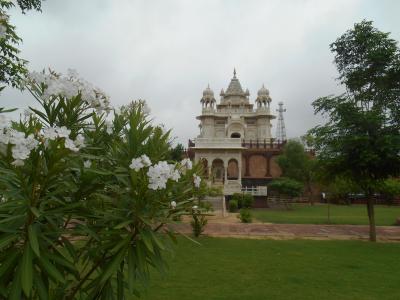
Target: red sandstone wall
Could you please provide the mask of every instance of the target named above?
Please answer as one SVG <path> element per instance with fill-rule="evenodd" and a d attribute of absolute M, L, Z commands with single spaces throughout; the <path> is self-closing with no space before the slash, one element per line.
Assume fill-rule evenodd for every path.
<path fill-rule="evenodd" d="M 265 177 L 266 173 L 266 160 L 263 156 L 259 155 L 253 155 L 250 157 L 249 164 L 249 172 L 251 177 L 257 178 L 261 178 Z"/>
<path fill-rule="evenodd" d="M 270 161 L 271 164 L 270 169 L 271 176 L 274 178 L 280 177 L 282 173 L 282 172 L 279 166 L 276 161 L 277 157 L 278 156 L 273 156 Z"/>

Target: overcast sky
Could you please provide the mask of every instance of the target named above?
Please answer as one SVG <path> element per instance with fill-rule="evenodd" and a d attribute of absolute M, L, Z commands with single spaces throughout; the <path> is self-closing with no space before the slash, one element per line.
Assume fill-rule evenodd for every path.
<path fill-rule="evenodd" d="M 42 13 L 32 12 L 22 15 L 17 9 L 13 12 L 11 20 L 16 26 L 18 34 L 22 37 L 21 56 L 30 61 L 29 67 L 32 71 L 50 67 L 64 74 L 68 68 L 76 69 L 82 77 L 103 89 L 110 97 L 113 105 L 118 106 L 138 98 L 147 100 L 155 121 L 173 129 L 173 136 L 186 145 L 188 139 L 196 136 L 199 131 L 196 116 L 201 112 L 200 97 L 208 83 L 218 96 L 221 88 L 227 88 L 235 66 L 242 87 L 250 89 L 250 98 L 253 103 L 258 89 L 264 84 L 270 91 L 274 112 L 279 101 L 283 101 L 287 110 L 284 114 L 288 137 L 298 137 L 322 120 L 314 115 L 310 103 L 318 97 L 341 92 L 335 79 L 337 75 L 328 45 L 357 22 L 366 19 L 374 21 L 374 25 L 382 31 L 392 32 L 392 37 L 400 41 L 400 1 L 324 0 L 297 1 L 207 0 L 187 1 L 161 0 L 157 1 L 113 0 L 48 0 L 43 3 Z M 33 102 L 32 97 L 9 88 L 0 97 L 1 106 L 25 107 Z M 276 127 L 274 121 L 273 136 Z"/>

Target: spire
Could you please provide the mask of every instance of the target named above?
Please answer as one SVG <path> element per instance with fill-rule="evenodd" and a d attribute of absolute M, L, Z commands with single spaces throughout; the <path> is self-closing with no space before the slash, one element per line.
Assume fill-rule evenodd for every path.
<path fill-rule="evenodd" d="M 239 81 L 236 76 L 236 70 L 234 67 L 233 77 L 227 89 L 225 94 L 230 95 L 240 95 L 240 96 L 244 95 L 244 92 Z"/>
<path fill-rule="evenodd" d="M 279 109 L 277 109 L 278 114 L 279 113 L 278 117 L 276 134 L 276 138 L 278 142 L 281 142 L 286 141 L 286 132 L 284 120 L 283 116 L 283 112 L 286 112 L 286 109 L 283 108 L 283 102 L 279 102 L 278 105 L 279 105 Z"/>

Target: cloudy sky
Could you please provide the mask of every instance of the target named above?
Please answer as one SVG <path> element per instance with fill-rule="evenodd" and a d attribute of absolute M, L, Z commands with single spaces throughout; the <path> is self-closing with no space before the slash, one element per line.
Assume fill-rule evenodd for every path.
<path fill-rule="evenodd" d="M 147 99 L 155 121 L 171 128 L 178 141 L 186 144 L 188 139 L 198 135 L 198 123 L 194 117 L 200 113 L 201 107 L 199 101 L 207 84 L 217 93 L 228 86 L 234 66 L 243 88 L 250 89 L 250 100 L 254 101 L 257 91 L 264 84 L 269 89 L 273 100 L 272 106 L 275 111 L 278 101 L 283 101 L 287 110 L 285 119 L 288 137 L 295 137 L 301 135 L 322 120 L 314 115 L 310 103 L 318 97 L 341 92 L 335 80 L 337 73 L 332 63 L 333 57 L 329 50 L 329 44 L 353 25 L 365 18 L 373 21 L 380 30 L 392 32 L 392 37 L 400 41 L 400 1 L 336 0 L 329 1 L 311 0 L 276 1 L 270 0 L 197 0 L 141 0 L 46 0 L 43 5 L 43 13 L 29 12 L 25 15 L 16 10 L 12 13 L 12 21 L 17 27 L 17 31 L 24 41 L 21 47 L 21 56 L 30 61 L 30 70 L 39 70 L 49 67 L 63 73 L 69 68 L 76 69 L 82 77 L 100 87 L 110 95 L 112 104 L 118 106 L 135 99 Z M 23 107 L 33 103 L 32 97 L 9 88 L 0 97 L 2 106 Z"/>

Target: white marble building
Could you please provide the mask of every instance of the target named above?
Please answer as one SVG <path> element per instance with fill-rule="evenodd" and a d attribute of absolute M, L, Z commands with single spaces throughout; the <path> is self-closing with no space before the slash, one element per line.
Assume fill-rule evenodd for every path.
<path fill-rule="evenodd" d="M 223 186 L 226 195 L 241 191 L 242 186 L 251 186 L 255 187 L 259 185 L 265 186 L 268 179 L 273 177 L 271 173 L 272 157 L 280 153 L 280 145 L 275 144 L 271 134 L 271 120 L 276 117 L 270 113 L 271 98 L 267 89 L 263 85 L 259 90 L 253 104 L 250 100 L 250 94 L 248 90 L 243 90 L 234 70 L 234 75 L 225 91 L 221 91 L 219 104 L 215 98 L 214 93 L 208 86 L 203 92 L 203 96 L 200 101 L 202 106 L 202 112 L 197 118 L 200 122 L 200 133 L 190 146 L 195 162 L 202 161 L 204 168 L 210 184 Z"/>

